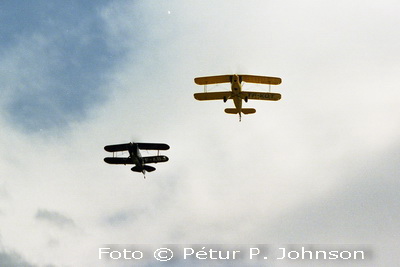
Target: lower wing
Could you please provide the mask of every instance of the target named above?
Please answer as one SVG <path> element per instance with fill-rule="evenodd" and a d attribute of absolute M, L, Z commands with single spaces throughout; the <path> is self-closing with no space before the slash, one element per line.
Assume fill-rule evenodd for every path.
<path fill-rule="evenodd" d="M 161 155 L 159 156 L 154 156 L 144 157 L 142 158 L 144 163 L 147 164 L 152 163 L 165 162 L 169 160 L 168 157 Z"/>
<path fill-rule="evenodd" d="M 281 94 L 277 93 L 258 92 L 251 92 L 247 91 L 243 92 L 242 90 L 241 94 L 241 98 L 244 99 L 262 100 L 273 101 L 277 101 L 281 99 Z"/>
<path fill-rule="evenodd" d="M 112 157 L 107 157 L 103 159 L 106 163 L 113 164 L 125 164 L 123 165 L 130 164 L 134 164 L 132 158 L 128 158 Z"/>
<path fill-rule="evenodd" d="M 226 91 L 222 92 L 218 92 L 202 93 L 196 93 L 194 94 L 194 98 L 197 100 L 203 101 L 204 100 L 218 100 L 227 99 L 231 96 L 232 92 L 230 91 Z"/>

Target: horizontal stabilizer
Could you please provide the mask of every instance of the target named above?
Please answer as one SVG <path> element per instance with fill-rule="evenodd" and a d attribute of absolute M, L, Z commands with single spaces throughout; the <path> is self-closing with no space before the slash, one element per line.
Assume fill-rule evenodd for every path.
<path fill-rule="evenodd" d="M 161 155 L 157 156 L 153 156 L 145 157 L 142 158 L 145 164 L 152 163 L 165 162 L 169 160 L 167 156 Z"/>
<path fill-rule="evenodd" d="M 257 111 L 253 108 L 242 108 L 241 111 L 243 114 L 252 114 L 256 112 Z M 239 113 L 237 109 L 235 108 L 226 108 L 225 111 L 226 113 L 231 114 L 237 114 Z"/>
<path fill-rule="evenodd" d="M 201 93 L 196 93 L 194 94 L 194 98 L 197 100 L 203 101 L 204 100 L 226 100 L 231 97 L 232 92 L 230 91 L 225 91 L 223 92 L 219 92 Z"/>
<path fill-rule="evenodd" d="M 256 113 L 256 110 L 253 108 L 242 108 L 242 110 L 241 110 L 243 114 L 252 114 Z"/>
<path fill-rule="evenodd" d="M 237 109 L 235 108 L 226 108 L 225 111 L 226 113 L 231 114 L 238 114 L 239 113 Z"/>
<path fill-rule="evenodd" d="M 108 157 L 104 158 L 104 160 L 106 163 L 113 164 L 133 164 L 133 162 L 132 158 L 128 158 L 112 157 Z"/>
<path fill-rule="evenodd" d="M 146 171 L 149 172 L 155 171 L 157 169 L 155 167 L 144 165 L 146 166 L 143 166 Z"/>
<path fill-rule="evenodd" d="M 144 165 L 142 168 L 138 166 L 135 166 L 131 168 L 131 171 L 136 172 L 143 172 L 144 170 L 148 172 L 151 172 L 156 170 L 157 169 L 151 166 Z"/>
<path fill-rule="evenodd" d="M 132 167 L 131 170 L 131 171 L 136 172 L 142 172 L 143 170 L 144 169 L 140 167 L 136 165 L 137 166 Z"/>

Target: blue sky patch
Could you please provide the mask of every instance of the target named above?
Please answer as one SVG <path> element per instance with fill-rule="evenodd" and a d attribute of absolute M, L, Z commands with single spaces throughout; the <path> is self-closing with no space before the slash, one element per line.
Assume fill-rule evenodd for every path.
<path fill-rule="evenodd" d="M 99 87 L 107 78 L 107 74 L 120 55 L 115 54 L 107 45 L 106 34 L 100 12 L 102 2 L 80 1 L 37 1 L 33 2 L 29 1 L 20 2 L 6 1 L 0 4 L 0 55 L 7 60 L 0 64 L 0 69 L 3 73 L 0 88 L 3 92 L 7 92 L 7 99 L 3 102 L 6 118 L 19 128 L 28 132 L 63 127 L 70 119 L 79 120 L 85 117 L 87 109 L 105 100 L 106 96 Z"/>

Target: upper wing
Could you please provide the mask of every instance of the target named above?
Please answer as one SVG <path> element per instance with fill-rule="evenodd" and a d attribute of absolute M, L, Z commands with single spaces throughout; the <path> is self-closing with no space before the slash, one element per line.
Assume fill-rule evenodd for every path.
<path fill-rule="evenodd" d="M 134 164 L 132 158 L 127 158 L 111 157 L 107 157 L 105 159 L 104 157 L 104 161 L 107 163 L 112 164 Z"/>
<path fill-rule="evenodd" d="M 215 84 L 220 83 L 226 83 L 231 82 L 231 76 L 233 75 L 221 75 L 219 76 L 214 76 L 202 77 L 198 77 L 194 79 L 195 83 L 199 85 Z"/>
<path fill-rule="evenodd" d="M 219 92 L 201 93 L 196 93 L 194 94 L 194 98 L 201 101 L 204 100 L 218 100 L 226 98 L 226 99 L 230 97 L 232 93 L 231 91 L 227 91 L 223 92 Z"/>
<path fill-rule="evenodd" d="M 154 156 L 144 157 L 142 158 L 145 164 L 153 163 L 164 162 L 168 161 L 169 160 L 167 156 L 161 155 L 159 156 Z"/>
<path fill-rule="evenodd" d="M 108 152 L 115 152 L 129 150 L 129 148 L 133 145 L 130 143 L 124 143 L 126 144 L 109 145 L 104 147 L 104 149 Z"/>
<path fill-rule="evenodd" d="M 281 94 L 277 93 L 258 92 L 242 91 L 241 94 L 242 99 L 248 98 L 246 99 L 262 100 L 277 101 L 281 99 Z"/>
<path fill-rule="evenodd" d="M 277 85 L 281 83 L 282 82 L 281 78 L 275 77 L 260 76 L 252 75 L 237 75 L 240 77 L 240 81 L 251 83 L 257 83 L 266 84 Z M 199 85 L 215 84 L 220 83 L 226 83 L 231 82 L 232 78 L 233 75 L 220 75 L 218 76 L 198 77 L 194 79 L 195 83 Z"/>
<path fill-rule="evenodd" d="M 165 144 L 157 143 L 135 143 L 137 144 L 139 149 L 150 150 L 168 150 L 170 148 L 169 145 Z"/>
<path fill-rule="evenodd" d="M 260 76 L 250 75 L 239 75 L 239 76 L 243 82 L 255 83 L 266 84 L 277 85 L 281 83 L 281 78 L 275 77 Z"/>

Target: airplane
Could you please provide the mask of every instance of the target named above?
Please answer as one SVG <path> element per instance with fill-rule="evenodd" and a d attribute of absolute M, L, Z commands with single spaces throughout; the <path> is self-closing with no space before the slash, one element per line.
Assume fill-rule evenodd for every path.
<path fill-rule="evenodd" d="M 201 101 L 208 100 L 223 100 L 225 103 L 228 99 L 232 99 L 235 105 L 235 108 L 226 108 L 225 112 L 229 114 L 239 114 L 239 121 L 241 121 L 241 114 L 252 114 L 257 111 L 253 108 L 242 108 L 242 99 L 247 103 L 249 99 L 262 100 L 277 101 L 281 99 L 281 95 L 279 93 L 263 92 L 258 92 L 242 91 L 242 86 L 243 82 L 263 84 L 276 85 L 281 84 L 281 78 L 276 77 L 272 77 L 249 75 L 234 74 L 230 75 L 225 75 L 202 77 L 198 77 L 194 79 L 195 83 L 199 85 L 204 85 L 204 93 L 195 93 L 194 98 Z M 206 92 L 206 85 L 211 84 L 218 84 L 221 83 L 231 83 L 231 91 L 215 92 Z"/>
<path fill-rule="evenodd" d="M 152 163 L 165 162 L 169 160 L 167 156 L 157 154 L 157 156 L 142 157 L 140 151 L 141 150 L 158 150 L 158 154 L 160 150 L 167 150 L 170 148 L 168 144 L 152 143 L 139 143 L 131 142 L 129 143 L 112 145 L 108 145 L 103 148 L 108 152 L 113 152 L 113 157 L 108 157 L 104 158 L 104 162 L 111 164 L 134 164 L 136 165 L 130 169 L 134 172 L 142 172 L 145 179 L 145 172 L 151 172 L 157 169 L 153 167 L 145 164 Z M 129 157 L 114 157 L 114 152 L 118 152 L 121 151 L 129 151 Z"/>

